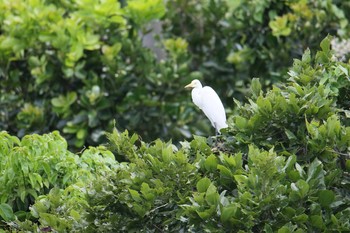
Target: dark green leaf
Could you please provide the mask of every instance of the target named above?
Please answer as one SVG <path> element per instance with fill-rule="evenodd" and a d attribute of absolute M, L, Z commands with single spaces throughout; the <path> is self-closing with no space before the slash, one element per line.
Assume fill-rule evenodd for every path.
<path fill-rule="evenodd" d="M 9 221 L 14 220 L 15 216 L 11 207 L 11 206 L 5 203 L 1 203 L 0 206 L 0 215 L 4 221 Z"/>
<path fill-rule="evenodd" d="M 329 207 L 333 202 L 335 198 L 335 196 L 333 192 L 334 191 L 328 190 L 323 190 L 319 191 L 318 195 L 320 204 L 324 207 Z"/>

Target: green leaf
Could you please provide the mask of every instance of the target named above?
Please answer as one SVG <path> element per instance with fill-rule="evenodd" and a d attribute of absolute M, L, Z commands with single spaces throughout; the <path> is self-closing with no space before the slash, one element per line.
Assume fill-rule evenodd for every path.
<path fill-rule="evenodd" d="M 263 232 L 268 233 L 273 233 L 273 230 L 270 224 L 266 223 L 264 227 L 264 228 Z"/>
<path fill-rule="evenodd" d="M 117 56 L 120 51 L 122 47 L 122 44 L 118 42 L 113 45 L 114 46 L 109 46 L 105 45 L 102 47 L 102 51 L 105 56 L 106 56 L 108 60 L 113 60 Z"/>
<path fill-rule="evenodd" d="M 287 172 L 287 174 L 291 181 L 295 182 L 301 178 L 298 172 L 294 170 L 291 170 Z"/>
<path fill-rule="evenodd" d="M 222 222 L 226 222 L 230 220 L 232 218 L 233 218 L 237 210 L 237 204 L 233 203 L 235 204 L 231 204 L 222 208 L 222 210 L 220 218 Z"/>
<path fill-rule="evenodd" d="M 145 199 L 149 201 L 153 201 L 155 198 L 154 190 L 150 188 L 150 186 L 146 183 L 142 183 L 141 188 L 141 192 L 145 198 Z"/>
<path fill-rule="evenodd" d="M 217 157 L 213 154 L 212 154 L 205 160 L 204 164 L 204 168 L 205 166 L 206 170 L 211 171 L 215 171 L 217 167 Z"/>
<path fill-rule="evenodd" d="M 223 176 L 230 177 L 232 176 L 232 172 L 226 167 L 222 165 L 218 164 L 220 165 L 217 165 L 217 169 L 219 170 L 221 175 Z"/>
<path fill-rule="evenodd" d="M 301 198 L 304 198 L 307 194 L 309 190 L 309 185 L 306 181 L 302 180 L 299 180 L 295 183 L 291 183 L 291 191 L 289 195 L 292 200 L 295 201 Z"/>
<path fill-rule="evenodd" d="M 248 179 L 248 177 L 244 175 L 234 175 L 234 178 L 238 184 L 239 185 L 245 186 L 243 185 L 245 185 Z"/>
<path fill-rule="evenodd" d="M 321 190 L 321 192 L 320 190 L 318 194 L 319 200 L 319 201 L 322 207 L 328 207 L 332 204 L 335 199 L 335 193 L 334 195 L 333 191 L 329 190 Z"/>
<path fill-rule="evenodd" d="M 251 84 L 251 90 L 254 96 L 258 97 L 260 95 L 262 88 L 261 84 L 259 80 L 259 78 L 253 78 Z"/>
<path fill-rule="evenodd" d="M 208 219 L 214 212 L 215 208 L 213 205 L 211 208 L 204 211 L 196 211 L 200 218 L 204 220 Z"/>
<path fill-rule="evenodd" d="M 323 52 L 328 53 L 330 52 L 330 39 L 331 38 L 327 37 L 325 38 L 321 41 L 320 46 Z"/>
<path fill-rule="evenodd" d="M 333 137 L 341 135 L 340 134 L 341 126 L 340 122 L 337 117 L 336 115 L 333 115 L 327 119 L 327 135 L 329 138 L 333 138 Z"/>
<path fill-rule="evenodd" d="M 338 225 L 339 223 L 339 222 L 336 216 L 332 214 L 331 216 L 331 220 L 333 224 Z"/>
<path fill-rule="evenodd" d="M 70 216 L 72 216 L 75 221 L 77 221 L 81 219 L 81 216 L 78 211 L 72 209 L 70 212 Z"/>
<path fill-rule="evenodd" d="M 331 54 L 330 49 L 330 36 L 328 36 L 322 40 L 320 44 L 322 51 L 318 51 L 316 55 L 316 60 L 319 62 L 324 63 L 328 63 L 330 59 Z"/>
<path fill-rule="evenodd" d="M 236 125 L 238 129 L 243 131 L 246 130 L 247 125 L 248 121 L 246 118 L 239 116 L 237 116 L 233 119 L 235 119 L 235 125 Z"/>
<path fill-rule="evenodd" d="M 286 226 L 281 227 L 283 228 L 278 229 L 278 231 L 276 232 L 281 233 L 291 233 L 290 229 Z"/>
<path fill-rule="evenodd" d="M 310 63 L 311 59 L 311 52 L 309 48 L 307 48 L 304 52 L 302 56 L 302 61 L 306 63 Z"/>
<path fill-rule="evenodd" d="M 297 163 L 295 163 L 295 167 L 297 171 L 298 172 L 300 177 L 303 178 L 305 176 L 305 172 L 301 166 Z"/>
<path fill-rule="evenodd" d="M 206 200 L 209 205 L 213 205 L 215 206 L 219 203 L 220 197 L 220 196 L 217 191 L 217 188 L 211 183 L 208 188 L 206 192 L 205 200 Z"/>
<path fill-rule="evenodd" d="M 197 191 L 201 193 L 206 192 L 211 183 L 211 181 L 206 177 L 203 178 L 197 182 L 196 188 L 197 186 Z"/>
<path fill-rule="evenodd" d="M 297 140 L 297 138 L 293 132 L 288 129 L 285 129 L 285 133 L 289 140 Z"/>
<path fill-rule="evenodd" d="M 20 199 L 23 203 L 24 202 L 27 194 L 26 190 L 22 189 L 20 189 L 20 194 L 19 192 Z"/>
<path fill-rule="evenodd" d="M 259 108 L 259 112 L 260 110 L 261 112 L 269 115 L 272 110 L 272 106 L 270 101 L 268 101 L 270 100 L 261 96 L 259 96 L 256 102 Z"/>
<path fill-rule="evenodd" d="M 289 170 L 293 169 L 293 166 L 296 162 L 296 155 L 293 154 L 289 156 L 287 160 L 283 169 L 284 172 Z"/>
<path fill-rule="evenodd" d="M 308 170 L 308 174 L 306 175 L 308 175 L 307 182 L 308 182 L 312 179 L 314 179 L 318 177 L 322 172 L 322 163 L 316 158 L 309 166 Z"/>
<path fill-rule="evenodd" d="M 298 180 L 296 184 L 299 190 L 299 193 L 302 198 L 306 196 L 309 190 L 309 186 L 307 182 L 303 180 Z"/>
<path fill-rule="evenodd" d="M 289 28 L 288 23 L 288 19 L 287 15 L 285 15 L 281 17 L 281 16 L 276 17 L 274 20 L 269 22 L 269 26 L 272 30 L 272 32 L 273 36 L 277 37 L 282 36 L 286 36 L 290 35 L 291 31 L 291 28 Z"/>
<path fill-rule="evenodd" d="M 305 223 L 308 219 L 308 215 L 304 214 L 303 214 L 293 217 L 293 221 L 297 222 L 298 223 Z"/>
<path fill-rule="evenodd" d="M 324 229 L 324 223 L 322 217 L 323 216 L 317 215 L 314 215 L 310 216 L 310 219 L 311 225 L 319 229 Z"/>
<path fill-rule="evenodd" d="M 84 139 L 87 135 L 87 130 L 82 128 L 78 130 L 76 134 L 77 138 L 80 139 Z"/>
<path fill-rule="evenodd" d="M 282 213 L 288 217 L 289 218 L 291 218 L 295 215 L 296 211 L 294 208 L 288 206 L 282 210 Z"/>
<path fill-rule="evenodd" d="M 165 4 L 163 0 L 130 0 L 128 2 L 126 10 L 131 18 L 138 24 L 144 24 L 152 20 L 153 19 L 158 19 L 162 17 L 165 13 Z"/>
<path fill-rule="evenodd" d="M 130 189 L 129 190 L 129 191 L 132 197 L 135 201 L 140 202 L 142 201 L 142 199 L 140 195 L 136 190 Z"/>
<path fill-rule="evenodd" d="M 345 165 L 347 171 L 350 171 L 350 159 L 347 159 Z"/>
<path fill-rule="evenodd" d="M 11 206 L 5 203 L 1 203 L 0 206 L 0 215 L 4 220 L 5 221 L 10 221 L 15 219 L 15 216 L 11 207 Z"/>
<path fill-rule="evenodd" d="M 348 77 L 349 76 L 349 72 L 348 69 L 341 65 L 338 65 L 337 68 L 338 69 Z"/>

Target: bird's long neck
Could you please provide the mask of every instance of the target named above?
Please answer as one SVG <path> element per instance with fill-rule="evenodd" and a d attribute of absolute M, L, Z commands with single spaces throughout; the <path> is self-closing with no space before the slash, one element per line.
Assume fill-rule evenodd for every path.
<path fill-rule="evenodd" d="M 200 96 L 200 93 L 202 89 L 202 87 L 197 87 L 193 88 L 191 92 L 192 96 L 194 95 L 195 96 Z"/>

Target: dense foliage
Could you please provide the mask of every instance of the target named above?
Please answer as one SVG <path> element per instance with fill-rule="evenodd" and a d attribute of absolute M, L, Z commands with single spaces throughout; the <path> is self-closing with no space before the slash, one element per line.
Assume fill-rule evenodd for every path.
<path fill-rule="evenodd" d="M 117 120 L 118 126 L 142 132 L 142 136 L 147 139 L 172 135 L 178 138 L 183 134 L 182 130 L 189 135 L 184 126 L 186 122 L 186 109 L 190 109 L 189 102 L 181 107 L 181 103 L 189 96 L 181 95 L 174 97 L 192 77 L 188 69 L 187 43 L 181 39 L 171 38 L 163 42 L 169 58 L 161 62 L 157 61 L 153 53 L 142 45 L 138 32 L 144 24 L 153 19 L 163 16 L 165 12 L 163 1 L 149 1 L 143 4 L 139 0 L 121 9 L 119 2 L 113 0 L 99 1 L 48 1 L 44 0 L 32 1 L 0 1 L 1 32 L 0 37 L 0 97 L 1 102 L 0 127 L 21 136 L 31 132 L 46 132 L 57 129 L 61 130 L 71 145 L 79 148 L 84 145 L 99 144 L 105 129 L 113 127 L 113 119 Z"/>
<path fill-rule="evenodd" d="M 47 194 L 53 189 L 63 189 L 79 182 L 85 183 L 95 179 L 97 174 L 104 175 L 112 170 L 116 166 L 116 162 L 112 153 L 101 147 L 91 148 L 80 154 L 74 154 L 67 149 L 68 145 L 65 139 L 61 137 L 57 131 L 52 133 L 41 136 L 35 134 L 26 136 L 21 140 L 3 131 L 0 134 L 0 171 L 1 169 L 0 184 L 1 188 L 0 195 L 1 204 L 0 213 L 1 218 L 6 221 L 14 220 L 15 216 L 21 220 L 30 219 L 29 208 L 40 195 Z"/>
<path fill-rule="evenodd" d="M 129 135 L 128 131 L 120 132 L 115 129 L 106 135 L 110 144 L 98 147 L 91 147 L 75 155 L 67 150 L 67 142 L 56 132 L 42 136 L 36 135 L 26 136 L 21 140 L 6 133 L 1 133 L 1 183 L 8 188 L 1 192 L 0 217 L 6 221 L 5 229 L 35 232 L 46 231 L 69 232 L 113 232 L 117 231 L 138 232 L 332 232 L 346 232 L 350 230 L 350 158 L 349 154 L 350 138 L 349 112 L 346 108 L 349 85 L 350 65 L 335 60 L 330 49 L 330 36 L 321 42 L 321 50 L 314 55 L 307 49 L 300 60 L 295 60 L 288 73 L 289 82 L 276 84 L 268 91 L 263 91 L 259 79 L 254 79 L 250 88 L 250 96 L 244 105 L 236 99 L 237 111 L 229 120 L 229 128 L 217 139 L 194 136 L 193 141 L 182 141 L 180 147 L 158 139 L 148 144 L 135 134 Z M 21 176 L 14 177 L 14 171 Z M 14 185 L 9 185 L 9 178 Z"/>
<path fill-rule="evenodd" d="M 86 0 L 67 1 L 35 0 L 0 0 L 0 128 L 20 137 L 30 133 L 45 133 L 59 129 L 68 141 L 69 145 L 78 149 L 84 145 L 97 145 L 103 141 L 103 131 L 112 128 L 114 118 L 119 129 L 128 129 L 141 135 L 144 140 L 153 140 L 159 138 L 181 141 L 184 137 L 189 138 L 192 133 L 207 135 L 211 132 L 206 120 L 190 102 L 189 94 L 182 87 L 194 78 L 203 78 L 206 84 L 215 86 L 228 109 L 232 108 L 232 97 L 242 100 L 252 77 L 260 77 L 263 88 L 284 78 L 293 58 L 300 56 L 307 47 L 314 50 L 328 33 L 341 37 L 349 36 L 349 18 L 350 6 L 347 1 L 299 0 L 282 1 L 268 0 L 251 1 L 217 0 L 198 1 L 194 0 L 178 0 L 170 1 L 150 0 L 146 1 L 136 0 L 123 1 L 107 0 L 96 1 Z M 160 35 L 154 35 L 153 20 L 158 20 L 161 27 Z M 149 35 L 156 37 L 151 45 L 146 47 L 144 38 Z M 155 47 L 161 50 L 161 60 L 154 52 Z"/>
<path fill-rule="evenodd" d="M 185 1 L 169 1 L 168 6 L 170 10 L 163 20 L 166 26 L 165 30 L 170 36 L 177 35 L 188 41 L 190 53 L 192 57 L 191 67 L 201 72 L 206 82 L 215 86 L 221 91 L 223 97 L 226 96 L 225 103 L 230 106 L 232 97 L 240 98 L 247 92 L 245 84 L 250 82 L 252 77 L 259 77 L 263 86 L 279 81 L 284 81 L 288 69 L 292 64 L 294 58 L 299 58 L 308 47 L 315 52 L 323 38 L 329 34 L 344 38 L 349 38 L 350 5 L 349 1 L 297 0 L 280 1 L 276 0 L 209 0 L 204 4 L 200 4 L 195 0 Z"/>

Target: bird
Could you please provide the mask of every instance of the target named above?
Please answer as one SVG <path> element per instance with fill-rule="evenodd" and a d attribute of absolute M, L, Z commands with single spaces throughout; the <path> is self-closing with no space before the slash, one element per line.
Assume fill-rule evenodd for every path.
<path fill-rule="evenodd" d="M 192 88 L 191 94 L 192 96 L 192 100 L 197 107 L 199 107 L 210 121 L 212 125 L 215 129 L 217 135 L 220 134 L 220 130 L 228 127 L 226 120 L 226 115 L 224 107 L 219 97 L 215 91 L 209 86 L 205 86 L 203 87 L 200 81 L 195 78 L 191 83 L 185 86 L 186 89 Z"/>

